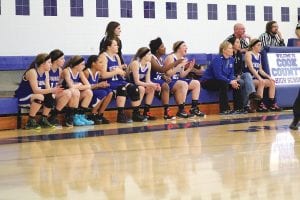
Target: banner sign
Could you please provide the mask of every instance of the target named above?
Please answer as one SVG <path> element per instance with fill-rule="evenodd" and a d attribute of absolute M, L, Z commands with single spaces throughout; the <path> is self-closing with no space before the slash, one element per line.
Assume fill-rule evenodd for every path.
<path fill-rule="evenodd" d="M 300 52 L 296 52 L 298 53 L 268 53 L 267 55 L 271 77 L 275 79 L 276 83 L 276 85 L 290 85 L 299 84 L 300 86 Z"/>

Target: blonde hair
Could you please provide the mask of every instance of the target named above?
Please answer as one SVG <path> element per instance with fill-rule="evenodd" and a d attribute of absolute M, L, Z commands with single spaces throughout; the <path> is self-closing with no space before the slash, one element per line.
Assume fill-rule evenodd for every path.
<path fill-rule="evenodd" d="M 229 41 L 225 40 L 227 41 L 224 41 L 220 44 L 219 49 L 219 54 L 223 54 L 224 49 L 228 48 L 228 46 L 232 45 Z"/>

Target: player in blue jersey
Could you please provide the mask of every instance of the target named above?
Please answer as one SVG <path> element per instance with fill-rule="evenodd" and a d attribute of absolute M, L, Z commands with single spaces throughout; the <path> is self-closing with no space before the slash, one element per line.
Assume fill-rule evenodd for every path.
<path fill-rule="evenodd" d="M 186 60 L 187 50 L 187 46 L 185 42 L 183 41 L 178 41 L 174 43 L 173 48 L 173 53 L 168 55 L 165 60 L 165 65 L 168 65 L 175 62 L 180 59 L 184 59 L 184 61 L 179 64 L 166 72 L 171 77 L 173 82 L 182 81 L 186 82 L 188 85 L 188 91 L 191 91 L 192 95 L 192 105 L 190 111 L 190 115 L 189 115 L 183 111 L 177 113 L 177 116 L 180 117 L 186 118 L 190 116 L 197 115 L 195 116 L 203 117 L 205 114 L 201 112 L 199 108 L 198 109 L 198 104 L 200 92 L 200 83 L 198 80 L 194 80 L 185 78 L 188 74 L 193 68 L 195 64 L 195 60 L 191 61 Z M 185 94 L 183 103 L 185 102 L 186 96 Z"/>
<path fill-rule="evenodd" d="M 128 67 L 129 67 L 129 75 L 130 81 L 139 87 L 143 87 L 145 91 L 145 106 L 143 115 L 147 117 L 148 120 L 154 120 L 157 118 L 153 116 L 152 116 L 150 112 L 150 107 L 152 103 L 154 96 L 155 91 L 159 91 L 160 93 L 161 89 L 160 84 L 152 82 L 150 77 L 151 69 L 151 59 L 152 55 L 149 48 L 145 47 L 140 47 L 142 48 L 139 48 Z M 141 95 L 141 99 L 143 98 Z"/>
<path fill-rule="evenodd" d="M 116 40 L 107 39 L 104 43 L 104 47 L 100 55 L 100 60 L 103 64 L 101 68 L 100 72 L 102 79 L 107 81 L 110 85 L 110 88 L 116 92 L 116 103 L 118 108 L 117 122 L 122 123 L 128 123 L 132 121 L 147 121 L 147 118 L 140 114 L 139 110 L 140 104 L 140 96 L 144 96 L 144 91 L 143 87 L 137 87 L 136 85 L 126 82 L 124 76 L 125 78 L 126 73 L 123 68 L 121 64 L 120 59 L 118 55 L 118 44 Z M 132 120 L 126 117 L 124 110 L 126 100 L 126 96 L 130 98 L 133 109 Z"/>
<path fill-rule="evenodd" d="M 249 47 L 249 51 L 245 54 L 246 71 L 248 71 L 252 74 L 254 83 L 257 88 L 257 94 L 263 97 L 264 88 L 268 88 L 269 90 L 268 98 L 268 103 L 267 108 L 261 100 L 261 102 L 258 107 L 257 111 L 260 112 L 265 112 L 269 110 L 272 111 L 281 111 L 281 108 L 277 106 L 276 102 L 275 101 L 275 80 L 268 74 L 264 71 L 262 66 L 261 59 L 261 53 L 260 55 L 261 47 L 261 41 L 257 39 L 254 39 L 250 41 Z"/>
<path fill-rule="evenodd" d="M 51 65 L 51 60 L 49 54 L 39 54 L 31 64 L 29 68 L 25 72 L 22 77 L 22 80 L 18 88 L 15 93 L 15 95 L 18 99 L 19 105 L 30 105 L 29 118 L 25 126 L 25 129 L 40 129 L 42 125 L 42 127 L 54 127 L 54 125 L 49 122 L 47 118 L 50 111 L 54 104 L 54 99 L 51 94 L 58 94 L 62 92 L 63 88 L 57 87 L 51 88 L 49 82 L 49 72 Z M 37 113 L 43 105 L 43 110 L 41 119 L 40 119 L 39 123 L 36 122 L 35 117 Z"/>
<path fill-rule="evenodd" d="M 90 84 L 93 92 L 93 96 L 92 100 L 90 104 L 90 107 L 92 107 L 92 115 L 88 118 L 95 122 L 95 124 L 109 124 L 109 120 L 105 118 L 103 114 L 104 112 L 111 100 L 113 95 L 113 91 L 109 88 L 110 84 L 107 81 L 101 80 L 100 67 L 101 69 L 102 64 L 98 56 L 96 55 L 91 55 L 88 59 L 86 64 L 86 68 L 84 71 L 84 73 Z"/>
<path fill-rule="evenodd" d="M 49 72 L 49 76 L 50 86 L 52 88 L 59 86 L 59 81 L 61 76 L 62 70 L 62 68 L 65 62 L 64 55 L 64 54 L 61 50 L 57 49 L 54 50 L 50 52 L 51 62 L 52 63 L 51 68 Z M 71 90 L 64 90 L 64 91 L 60 93 L 55 95 L 56 104 L 53 110 L 52 110 L 50 118 L 48 119 L 50 123 L 55 124 L 59 124 L 57 117 L 58 112 L 59 112 L 68 104 L 72 104 L 71 96 L 72 96 Z"/>
<path fill-rule="evenodd" d="M 83 70 L 85 66 L 84 58 L 78 55 L 72 57 L 66 64 L 62 74 L 62 86 L 66 89 L 72 89 L 72 98 L 74 98 L 74 102 L 75 106 L 68 111 L 67 116 L 73 118 L 73 123 L 75 126 L 92 125 L 95 123 L 92 121 L 87 119 L 85 114 L 92 99 L 93 95 L 91 88 L 91 86 L 85 76 Z"/>
<path fill-rule="evenodd" d="M 183 102 L 182 97 L 183 99 L 182 94 L 186 94 L 188 86 L 186 82 L 182 81 L 178 81 L 171 90 L 168 83 L 172 82 L 170 77 L 166 75 L 166 72 L 179 64 L 184 61 L 184 59 L 180 59 L 166 66 L 164 63 L 163 57 L 166 53 L 166 49 L 161 39 L 162 38 L 157 38 L 153 40 L 151 40 L 149 45 L 151 50 L 152 55 L 151 62 L 151 78 L 152 82 L 159 83 L 161 87 L 161 99 L 164 109 L 164 119 L 170 120 L 172 119 L 176 119 L 176 117 L 171 114 L 169 107 L 169 98 L 171 93 L 175 95 L 175 99 L 177 104 L 179 105 Z"/>

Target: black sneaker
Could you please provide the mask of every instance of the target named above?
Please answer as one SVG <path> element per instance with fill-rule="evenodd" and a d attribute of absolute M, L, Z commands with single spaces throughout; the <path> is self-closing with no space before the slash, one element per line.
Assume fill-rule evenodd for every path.
<path fill-rule="evenodd" d="M 29 118 L 24 128 L 28 130 L 31 129 L 41 129 L 41 126 L 37 123 L 35 119 Z"/>
<path fill-rule="evenodd" d="M 226 111 L 222 111 L 218 114 L 223 115 L 230 115 L 234 113 L 234 111 L 230 110 L 224 110 Z"/>
<path fill-rule="evenodd" d="M 57 118 L 57 116 L 50 116 L 48 120 L 51 124 L 55 126 L 59 126 L 60 124 Z"/>
<path fill-rule="evenodd" d="M 195 107 L 190 109 L 190 113 L 200 117 L 204 117 L 206 115 L 200 111 L 198 107 Z"/>
<path fill-rule="evenodd" d="M 269 111 L 264 104 L 265 103 L 261 103 L 258 107 L 256 111 L 259 112 L 268 112 Z"/>
<path fill-rule="evenodd" d="M 168 120 L 172 120 L 176 119 L 176 117 L 172 115 L 170 109 L 167 109 L 167 110 L 164 115 L 164 119 Z"/>
<path fill-rule="evenodd" d="M 127 117 L 123 112 L 122 114 L 118 114 L 117 117 L 117 122 L 120 123 L 132 123 L 132 119 L 127 118 Z"/>
<path fill-rule="evenodd" d="M 246 114 L 249 112 L 247 110 L 243 109 L 237 109 L 239 110 L 235 110 L 232 114 Z"/>
<path fill-rule="evenodd" d="M 294 118 L 292 123 L 290 124 L 289 128 L 293 130 L 298 130 L 298 125 L 297 127 L 299 120 L 300 119 Z"/>
<path fill-rule="evenodd" d="M 178 111 L 176 115 L 177 117 L 184 118 L 188 118 L 189 116 L 188 112 L 187 114 L 183 109 L 182 111 Z"/>
<path fill-rule="evenodd" d="M 42 116 L 39 122 L 40 126 L 44 128 L 54 128 L 55 126 L 56 125 L 51 124 L 46 117 Z"/>
<path fill-rule="evenodd" d="M 110 124 L 110 121 L 103 116 L 99 118 L 102 120 L 102 124 Z"/>
<path fill-rule="evenodd" d="M 66 126 L 69 127 L 73 127 L 73 117 L 69 116 L 66 116 L 65 123 Z"/>
<path fill-rule="evenodd" d="M 100 116 L 98 115 L 92 115 L 94 114 L 90 115 L 89 114 L 88 119 L 93 121 L 95 125 L 97 125 L 102 124 L 102 120 Z"/>
<path fill-rule="evenodd" d="M 157 118 L 153 116 L 150 112 L 146 112 L 148 113 L 144 113 L 144 117 L 148 118 L 146 119 L 149 120 L 156 120 Z"/>
<path fill-rule="evenodd" d="M 268 109 L 272 112 L 279 112 L 283 110 L 275 103 L 268 107 Z"/>
<path fill-rule="evenodd" d="M 132 120 L 136 122 L 146 122 L 147 121 L 147 117 L 143 115 L 142 115 L 138 112 L 134 113 L 132 115 Z"/>

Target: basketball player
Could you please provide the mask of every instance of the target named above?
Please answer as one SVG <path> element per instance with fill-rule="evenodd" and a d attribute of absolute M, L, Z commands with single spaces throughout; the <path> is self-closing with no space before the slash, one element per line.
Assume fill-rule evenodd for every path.
<path fill-rule="evenodd" d="M 25 126 L 25 129 L 40 129 L 42 125 L 42 127 L 56 127 L 48 121 L 48 115 L 50 111 L 54 104 L 54 99 L 51 94 L 58 94 L 62 92 L 64 88 L 57 87 L 51 88 L 49 82 L 49 71 L 51 66 L 51 62 L 50 55 L 44 53 L 42 54 L 38 54 L 27 70 L 25 72 L 22 77 L 22 80 L 18 88 L 15 93 L 15 95 L 18 99 L 19 105 L 30 105 L 29 118 Z M 39 123 L 36 122 L 35 117 L 37 113 L 43 105 L 43 110 L 41 119 L 40 119 Z"/>
<path fill-rule="evenodd" d="M 150 112 L 150 107 L 152 103 L 154 96 L 155 91 L 161 91 L 161 86 L 157 83 L 153 83 L 150 78 L 151 68 L 151 59 L 152 55 L 149 48 L 145 47 L 143 47 L 139 49 L 138 50 L 133 58 L 132 62 L 129 65 L 129 75 L 130 81 L 134 84 L 139 87 L 143 87 L 145 91 L 145 106 L 143 115 L 147 117 L 148 120 L 154 120 L 157 118 L 153 116 L 152 116 Z M 143 98 L 142 96 L 141 99 Z"/>
<path fill-rule="evenodd" d="M 187 117 L 196 115 L 197 116 L 203 117 L 205 114 L 200 111 L 198 107 L 198 103 L 200 92 L 200 82 L 196 80 L 188 79 L 185 78 L 188 74 L 193 68 L 195 63 L 195 60 L 189 62 L 185 57 L 187 53 L 187 46 L 184 41 L 178 41 L 174 43 L 173 48 L 173 53 L 167 56 L 165 62 L 166 66 L 177 61 L 179 59 L 184 59 L 184 61 L 179 64 L 171 69 L 167 71 L 167 75 L 171 77 L 172 77 L 172 81 L 170 84 L 170 88 L 172 88 L 176 85 L 177 81 L 183 81 L 187 83 L 188 87 L 188 91 L 192 91 L 192 106 L 190 110 L 190 115 L 186 114 L 184 110 L 184 103 L 186 98 L 186 94 L 183 94 L 184 96 L 182 104 L 180 105 L 180 109 L 178 113 L 177 114 L 178 117 L 187 118 Z"/>
<path fill-rule="evenodd" d="M 90 104 L 90 107 L 92 107 L 92 115 L 88 118 L 92 120 L 93 120 L 95 124 L 110 124 L 109 120 L 104 117 L 104 112 L 111 100 L 113 95 L 113 91 L 109 88 L 110 84 L 106 81 L 101 81 L 100 78 L 100 74 L 99 72 L 102 64 L 100 60 L 97 55 L 91 55 L 88 59 L 86 64 L 86 68 L 84 71 L 84 73 L 90 84 L 93 92 L 93 96 L 92 100 Z"/>
<path fill-rule="evenodd" d="M 112 39 L 107 39 L 109 40 L 105 40 L 103 49 L 99 57 L 100 60 L 103 64 L 100 70 L 101 78 L 105 80 L 110 84 L 110 88 L 116 92 L 116 101 L 118 109 L 117 122 L 122 123 L 129 123 L 133 121 L 139 121 L 137 122 L 147 121 L 147 118 L 140 114 L 139 110 L 140 104 L 140 96 L 144 96 L 144 91 L 143 87 L 137 87 L 136 85 L 126 82 L 124 76 L 125 78 L 126 73 L 123 69 L 118 54 L 118 44 L 116 40 Z M 124 109 L 127 95 L 131 99 L 131 103 L 133 108 L 132 120 L 128 118 L 125 114 Z"/>
<path fill-rule="evenodd" d="M 90 88 L 91 87 L 82 70 L 85 68 L 84 58 L 80 56 L 72 56 L 67 63 L 63 71 L 62 76 L 62 85 L 65 89 L 69 89 L 73 90 L 72 98 L 74 98 L 74 102 L 75 106 L 68 111 L 67 116 L 73 116 L 73 123 L 75 126 L 92 125 L 95 123 L 92 121 L 87 119 L 85 114 L 91 101 L 93 94 Z"/>

